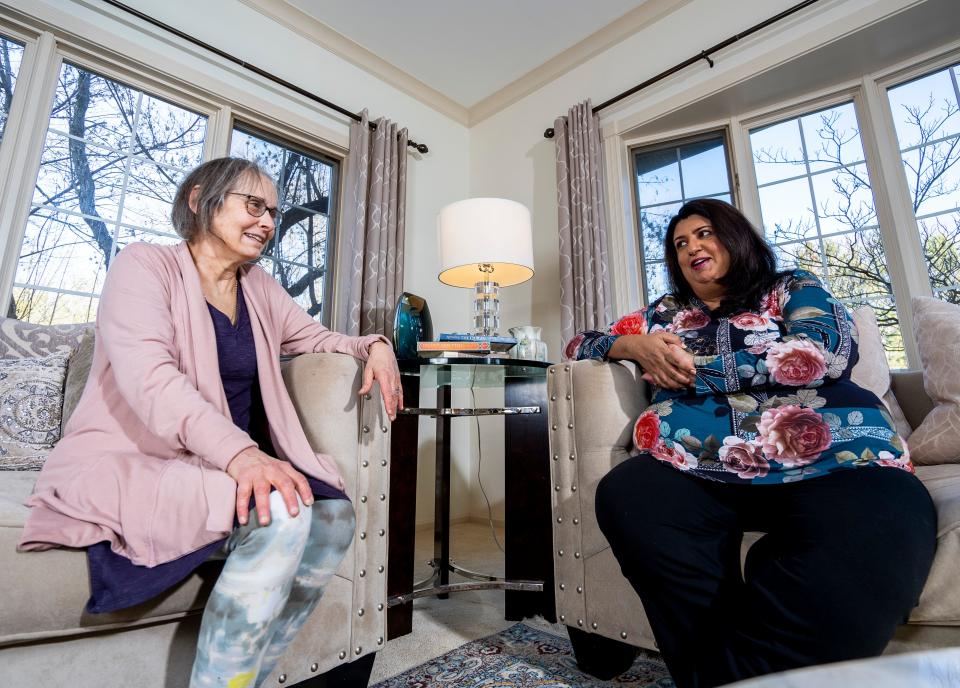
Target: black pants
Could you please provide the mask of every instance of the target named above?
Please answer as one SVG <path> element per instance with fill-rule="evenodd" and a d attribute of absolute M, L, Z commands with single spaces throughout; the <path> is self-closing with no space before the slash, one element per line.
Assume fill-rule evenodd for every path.
<path fill-rule="evenodd" d="M 915 476 L 895 468 L 873 467 L 843 471 L 795 483 L 772 485 L 742 485 L 713 482 L 685 474 L 646 455 L 637 455 L 616 466 L 599 483 L 596 499 L 597 518 L 623 573 L 641 598 L 660 651 L 679 688 L 715 686 L 749 677 L 803 666 L 878 655 L 917 603 L 932 561 L 936 545 L 936 515 L 929 493 Z M 743 576 L 740 564 L 741 539 L 746 530 L 766 533 L 748 552 Z"/>

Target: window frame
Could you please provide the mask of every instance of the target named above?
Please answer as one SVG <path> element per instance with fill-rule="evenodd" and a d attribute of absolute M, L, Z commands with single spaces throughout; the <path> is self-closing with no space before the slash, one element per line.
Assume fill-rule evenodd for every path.
<path fill-rule="evenodd" d="M 628 155 L 630 162 L 632 192 L 634 212 L 634 236 L 636 247 L 640 295 L 643 305 L 647 304 L 647 289 L 646 268 L 647 262 L 644 255 L 644 243 L 640 219 L 640 202 L 636 171 L 636 153 L 648 153 L 664 150 L 676 149 L 685 145 L 714 139 L 718 137 L 722 139 L 724 148 L 724 160 L 729 185 L 731 201 L 736 204 L 738 197 L 735 176 L 733 171 L 732 150 L 728 127 L 723 125 L 713 129 L 702 129 L 679 138 L 672 138 L 668 140 L 659 140 L 648 143 L 638 143 L 628 146 Z"/>
<path fill-rule="evenodd" d="M 722 120 L 714 119 L 683 128 L 659 130 L 656 134 L 632 136 L 629 129 L 640 129 L 671 115 L 669 110 L 639 122 L 634 120 L 625 133 L 616 130 L 619 124 L 614 124 L 605 139 L 608 176 L 623 180 L 619 188 L 609 190 L 607 198 L 612 216 L 610 245 L 625 249 L 623 258 L 611 262 L 615 310 L 622 313 L 646 305 L 642 291 L 635 286 L 645 282 L 639 231 L 638 201 L 636 189 L 626 194 L 623 183 L 636 187 L 632 153 L 637 147 L 651 148 L 656 145 L 675 146 L 692 135 L 727 128 L 728 158 L 735 205 L 758 227 L 762 226 L 759 192 L 753 166 L 749 130 L 761 126 L 852 101 L 859 125 L 866 167 L 870 176 L 878 227 L 882 237 L 908 364 L 912 368 L 919 368 L 920 360 L 915 341 L 911 297 L 933 296 L 900 153 L 893 116 L 887 95 L 887 89 L 948 67 L 960 61 L 960 41 L 939 46 L 893 65 L 756 109 L 735 113 Z M 614 215 L 622 208 L 622 220 Z"/>
<path fill-rule="evenodd" d="M 337 263 L 342 195 L 342 163 L 330 156 L 310 149 L 288 138 L 260 129 L 234 116 L 227 151 L 232 147 L 232 133 L 238 130 L 248 135 L 254 136 L 329 164 L 333 170 L 331 181 L 332 192 L 329 201 L 327 217 L 328 217 L 327 244 L 323 281 L 323 296 L 322 307 L 319 321 L 326 327 L 331 328 L 335 298 L 332 291 L 335 283 L 333 278 Z M 303 264 L 282 260 L 284 263 L 303 266 Z"/>
<path fill-rule="evenodd" d="M 101 45 L 85 37 L 83 21 L 67 17 L 60 26 L 7 8 L 0 8 L 0 33 L 26 45 L 5 136 L 0 143 L 0 277 L 0 302 L 5 316 L 14 289 L 13 285 L 34 191 L 34 183 L 24 184 L 23 179 L 35 180 L 39 172 L 41 155 L 49 125 L 49 116 L 62 65 L 65 61 L 207 117 L 203 160 L 229 154 L 231 133 L 235 125 L 256 130 L 271 139 L 286 142 L 314 157 L 322 158 L 335 168 L 333 201 L 337 210 L 343 208 L 343 180 L 347 178 L 348 135 L 327 126 L 322 120 L 336 120 L 331 114 L 307 100 L 283 91 L 284 102 L 257 96 L 246 97 L 245 82 L 267 91 L 277 90 L 255 81 L 250 75 L 230 67 L 210 56 L 198 57 L 181 40 L 163 36 L 162 41 L 173 46 L 175 54 L 161 56 L 140 45 L 133 55 L 120 53 L 118 45 Z M 341 213 L 331 216 L 323 308 L 318 320 L 326 325 L 334 321 L 337 301 L 334 291 L 338 263 Z M 196 85 L 152 65 L 187 60 L 194 68 L 216 63 Z M 138 32 L 153 39 L 157 33 L 137 27 Z M 117 19 L 110 9 L 103 12 L 110 19 Z"/>

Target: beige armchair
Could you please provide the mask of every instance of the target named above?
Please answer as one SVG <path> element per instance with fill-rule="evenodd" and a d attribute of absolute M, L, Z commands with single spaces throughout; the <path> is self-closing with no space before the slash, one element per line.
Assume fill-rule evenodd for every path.
<path fill-rule="evenodd" d="M 84 611 L 89 589 L 85 552 L 59 549 L 44 552 L 18 553 L 15 548 L 28 509 L 22 505 L 32 488 L 37 472 L 0 470 L 0 570 L 4 571 L 0 602 L 0 685 L 33 686 L 176 688 L 187 685 L 203 606 L 221 565 L 210 561 L 182 584 L 153 601 L 118 613 L 91 615 Z M 382 648 L 386 641 L 387 520 L 388 508 L 390 429 L 377 388 L 361 399 L 357 394 L 361 381 L 362 363 L 342 354 L 309 354 L 284 363 L 284 379 L 312 446 L 336 459 L 357 513 L 357 529 L 353 544 L 314 613 L 268 680 L 266 685 L 292 685 L 332 670 L 343 673 L 372 665 L 372 658 L 346 666 Z M 43 354 L 34 338 L 29 353 L 10 345 L 2 355 Z M 41 339 L 40 348 L 48 339 L 69 349 L 62 336 Z"/>
<path fill-rule="evenodd" d="M 635 653 L 631 646 L 656 650 L 656 643 L 637 595 L 623 576 L 597 523 L 594 506 L 597 483 L 611 468 L 628 457 L 632 446 L 631 433 L 634 421 L 647 405 L 645 385 L 635 364 L 624 362 L 579 361 L 552 366 L 548 375 L 550 434 L 556 609 L 559 621 L 567 626 L 580 668 L 597 676 L 610 677 L 627 669 Z M 917 467 L 917 474 L 930 491 L 938 512 L 938 550 L 918 607 L 887 648 L 891 652 L 960 645 L 960 587 L 956 573 L 960 566 L 960 463 Z M 924 393 L 920 372 L 894 372 L 891 386 L 911 426 L 916 428 L 933 405 Z M 749 533 L 744 539 L 744 552 L 759 536 Z"/>

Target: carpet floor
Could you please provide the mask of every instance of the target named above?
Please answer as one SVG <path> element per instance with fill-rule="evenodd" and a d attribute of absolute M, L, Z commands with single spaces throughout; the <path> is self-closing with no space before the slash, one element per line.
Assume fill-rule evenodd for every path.
<path fill-rule="evenodd" d="M 637 688 L 674 688 L 663 661 L 657 655 L 642 651 L 629 671 L 611 681 L 601 681 L 579 671 L 568 639 L 522 623 L 518 623 L 503 631 L 468 643 L 445 654 L 376 684 L 373 688 L 419 688 L 442 687 L 471 688 L 608 688 L 629 686 Z"/>

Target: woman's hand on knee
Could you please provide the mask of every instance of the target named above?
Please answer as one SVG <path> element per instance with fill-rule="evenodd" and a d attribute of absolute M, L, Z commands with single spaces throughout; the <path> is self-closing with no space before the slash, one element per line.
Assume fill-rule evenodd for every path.
<path fill-rule="evenodd" d="M 237 483 L 236 510 L 238 520 L 241 525 L 247 525 L 249 514 L 249 501 L 253 495 L 259 523 L 264 526 L 270 522 L 270 504 L 269 495 L 272 487 L 276 488 L 282 497 L 290 515 L 297 516 L 299 512 L 298 493 L 303 504 L 310 505 L 313 501 L 312 491 L 305 476 L 294 468 L 290 463 L 274 458 L 252 446 L 240 452 L 228 464 L 226 471 Z"/>

